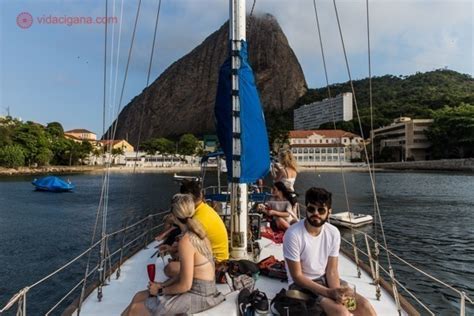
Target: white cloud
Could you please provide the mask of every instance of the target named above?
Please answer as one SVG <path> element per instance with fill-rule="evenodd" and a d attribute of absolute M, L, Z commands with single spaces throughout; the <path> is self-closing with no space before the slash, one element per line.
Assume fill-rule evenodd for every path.
<path fill-rule="evenodd" d="M 473 1 L 445 0 L 441 1 L 431 0 L 370 0 L 371 46 L 373 72 L 377 75 L 389 73 L 396 74 L 405 74 L 429 70 L 446 66 L 462 72 L 473 73 Z M 161 72 L 172 63 L 190 51 L 225 22 L 228 14 L 228 0 L 163 0 L 161 10 L 154 63 L 154 75 Z M 256 0 L 255 13 L 271 13 L 277 18 L 301 64 L 310 86 L 321 86 L 324 82 L 318 37 L 312 0 Z M 336 1 L 347 51 L 354 77 L 366 77 L 367 70 L 366 0 L 361 0 Z M 339 82 L 347 79 L 339 34 L 332 0 L 317 0 L 321 29 L 331 82 Z M 143 72 L 147 70 L 158 0 L 143 0 L 136 40 L 132 58 L 131 72 Z M 125 66 L 138 1 L 124 1 L 123 27 L 120 68 Z M 103 15 L 103 4 L 94 2 L 87 5 L 80 1 L 63 1 L 63 7 L 54 11 L 80 14 Z M 75 28 L 74 32 L 95 32 L 96 39 L 102 39 L 101 27 Z M 121 0 L 115 0 L 115 16 L 119 15 Z M 254 1 L 247 0 L 247 8 L 249 12 Z M 110 16 L 114 1 L 109 0 Z M 114 30 L 118 32 L 118 24 Z"/>

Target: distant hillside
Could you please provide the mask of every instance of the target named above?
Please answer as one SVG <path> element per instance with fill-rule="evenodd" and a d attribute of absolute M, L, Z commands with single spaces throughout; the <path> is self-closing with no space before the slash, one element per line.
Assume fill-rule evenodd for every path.
<path fill-rule="evenodd" d="M 463 103 L 474 105 L 474 81 L 471 76 L 450 70 L 436 70 L 423 73 L 419 73 L 409 76 L 398 76 L 388 75 L 372 78 L 374 117 L 374 123 L 375 127 L 389 124 L 395 117 L 408 116 L 414 118 L 432 118 L 432 111 L 446 106 L 456 107 Z M 369 96 L 369 83 L 368 79 L 353 81 L 361 118 L 364 128 L 364 135 L 368 136 L 370 121 Z M 295 107 L 328 98 L 326 87 L 315 89 L 311 89 L 295 103 Z M 329 86 L 332 96 L 345 92 L 351 92 L 350 83 L 346 82 Z M 359 132 L 358 127 L 352 131 Z M 354 110 L 354 119 L 356 119 L 356 114 Z"/>

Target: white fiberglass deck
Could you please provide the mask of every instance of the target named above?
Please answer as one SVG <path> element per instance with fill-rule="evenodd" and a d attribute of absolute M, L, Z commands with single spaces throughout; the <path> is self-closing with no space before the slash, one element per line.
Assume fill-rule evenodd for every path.
<path fill-rule="evenodd" d="M 120 279 L 116 280 L 114 275 L 109 285 L 103 287 L 103 297 L 101 303 L 97 299 L 97 289 L 85 300 L 80 315 L 88 316 L 119 315 L 129 303 L 136 292 L 146 289 L 148 278 L 146 270 L 146 265 L 151 262 L 150 256 L 155 252 L 154 246 L 158 243 L 154 242 L 147 247 L 125 262 L 122 266 Z M 398 314 L 394 300 L 385 290 L 381 289 L 381 298 L 378 302 L 375 297 L 375 287 L 371 284 L 372 278 L 362 270 L 361 279 L 357 278 L 357 272 L 355 264 L 342 254 L 339 258 L 339 267 L 341 278 L 348 282 L 356 285 L 356 291 L 367 298 L 374 307 L 378 315 L 387 316 L 397 316 Z M 238 315 L 237 302 L 238 291 L 231 292 L 228 285 L 219 284 L 218 289 L 226 296 L 226 300 L 219 305 L 210 310 L 203 312 L 197 315 Z M 262 276 L 258 280 L 255 287 L 266 293 L 271 300 L 283 287 L 287 288 L 288 284 L 280 281 Z M 261 239 L 262 250 L 260 258 L 265 258 L 272 255 L 283 261 L 282 245 L 274 243 L 267 239 Z M 157 267 L 156 281 L 166 280 L 162 270 L 164 261 L 160 258 L 156 261 Z"/>

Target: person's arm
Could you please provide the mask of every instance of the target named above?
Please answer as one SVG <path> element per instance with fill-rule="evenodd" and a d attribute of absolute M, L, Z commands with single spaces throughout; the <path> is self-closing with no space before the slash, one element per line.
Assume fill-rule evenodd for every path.
<path fill-rule="evenodd" d="M 339 230 L 334 237 L 332 245 L 329 252 L 328 260 L 327 265 L 325 271 L 327 284 L 329 288 L 328 291 L 328 296 L 334 300 L 339 303 L 343 303 L 347 294 L 347 288 L 341 288 L 338 267 L 338 260 L 340 245 L 340 239 L 341 241 Z"/>
<path fill-rule="evenodd" d="M 328 253 L 328 262 L 325 270 L 326 274 L 326 277 L 329 288 L 340 288 L 340 283 L 338 267 L 338 259 L 341 241 L 340 232 L 337 230 L 333 232 L 333 238 Z"/>
<path fill-rule="evenodd" d="M 269 216 L 286 217 L 290 215 L 288 212 L 284 211 L 279 211 L 271 209 L 267 211 L 267 213 Z"/>
<path fill-rule="evenodd" d="M 185 234 L 178 244 L 178 252 L 180 260 L 180 268 L 179 279 L 173 284 L 168 287 L 163 287 L 163 294 L 177 294 L 184 293 L 190 290 L 192 286 L 193 277 L 194 271 L 194 258 L 195 250 L 191 243 L 187 234 Z"/>
<path fill-rule="evenodd" d="M 340 288 L 340 281 L 338 269 L 338 257 L 330 257 L 329 256 L 328 261 L 326 268 L 326 277 L 327 283 L 329 288 Z"/>
<path fill-rule="evenodd" d="M 328 288 L 313 281 L 302 273 L 301 264 L 299 261 L 295 261 L 284 258 L 287 263 L 289 271 L 295 283 L 299 286 L 303 288 L 307 289 L 316 294 L 324 296 L 329 298 L 330 293 Z"/>
<path fill-rule="evenodd" d="M 171 245 L 163 244 L 158 247 L 159 250 L 161 255 L 165 255 L 168 253 L 171 257 L 175 258 L 178 254 L 178 244 L 179 243 L 175 242 Z"/>

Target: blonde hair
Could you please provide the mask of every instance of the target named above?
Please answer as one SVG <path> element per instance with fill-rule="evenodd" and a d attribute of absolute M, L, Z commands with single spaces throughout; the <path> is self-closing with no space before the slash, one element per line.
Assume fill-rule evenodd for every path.
<path fill-rule="evenodd" d="M 200 222 L 192 218 L 195 213 L 195 206 L 193 196 L 190 194 L 175 194 L 172 199 L 171 211 L 176 218 L 187 226 L 189 233 L 190 240 L 193 245 L 199 253 L 208 258 L 212 258 L 212 254 L 206 232 Z"/>
<path fill-rule="evenodd" d="M 297 163 L 295 159 L 290 150 L 284 150 L 279 153 L 279 161 L 282 166 L 286 168 L 291 168 L 297 171 Z"/>

